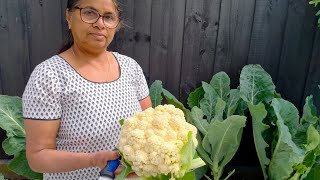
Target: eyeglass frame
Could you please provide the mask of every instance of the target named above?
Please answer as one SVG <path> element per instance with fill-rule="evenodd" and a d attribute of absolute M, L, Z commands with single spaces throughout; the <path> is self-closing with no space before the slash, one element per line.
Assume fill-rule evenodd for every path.
<path fill-rule="evenodd" d="M 80 11 L 80 17 L 82 21 L 88 24 L 93 24 L 97 22 L 100 18 L 101 17 L 105 18 L 104 17 L 106 16 L 100 14 L 97 10 L 91 9 L 95 11 L 96 11 L 99 16 L 95 22 L 91 23 L 89 23 L 83 20 L 81 11 L 83 10 L 81 9 L 85 9 L 88 7 L 82 8 L 81 8 L 77 6 L 75 6 L 74 9 L 79 9 Z M 116 27 L 108 27 L 105 23 L 104 19 L 101 20 L 103 20 L 103 24 L 107 27 L 111 29 L 112 29 L 116 28 L 119 24 L 121 20 L 122 19 L 118 16 L 114 16 L 118 18 L 118 23 L 114 26 Z"/>

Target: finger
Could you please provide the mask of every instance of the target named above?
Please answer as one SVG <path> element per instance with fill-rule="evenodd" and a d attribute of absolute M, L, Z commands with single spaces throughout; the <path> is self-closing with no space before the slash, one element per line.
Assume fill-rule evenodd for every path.
<path fill-rule="evenodd" d="M 138 178 L 139 177 L 136 173 L 132 172 L 133 173 L 129 173 L 129 175 L 125 178 Z"/>
<path fill-rule="evenodd" d="M 124 171 L 124 168 L 123 167 L 119 167 L 115 170 L 114 174 L 115 172 L 116 175 L 121 173 L 123 169 Z"/>

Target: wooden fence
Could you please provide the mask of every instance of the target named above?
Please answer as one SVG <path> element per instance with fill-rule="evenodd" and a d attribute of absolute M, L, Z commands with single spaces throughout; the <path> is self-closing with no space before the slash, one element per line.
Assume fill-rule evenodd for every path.
<path fill-rule="evenodd" d="M 315 8 L 308 4 L 308 0 L 119 0 L 123 11 L 123 18 L 127 26 L 118 32 L 112 44 L 109 49 L 134 57 L 142 67 L 149 83 L 158 79 L 163 81 L 165 87 L 184 102 L 188 94 L 201 84 L 201 81 L 208 81 L 216 72 L 225 71 L 230 76 L 233 89 L 238 86 L 240 71 L 245 64 L 259 64 L 271 75 L 279 93 L 285 98 L 301 108 L 306 95 L 314 94 L 316 102 L 320 106 L 320 91 L 318 87 L 320 83 L 320 31 L 316 26 Z M 35 66 L 47 58 L 56 54 L 66 36 L 66 29 L 65 15 L 66 0 L 0 0 L 0 94 L 15 95 L 21 96 L 30 74 Z M 245 158 L 256 152 L 252 151 L 242 150 Z M 0 152 L 2 158 L 6 157 Z"/>

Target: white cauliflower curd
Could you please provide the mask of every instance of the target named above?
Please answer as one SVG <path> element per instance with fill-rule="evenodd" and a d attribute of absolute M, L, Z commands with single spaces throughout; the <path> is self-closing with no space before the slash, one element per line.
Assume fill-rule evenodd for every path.
<path fill-rule="evenodd" d="M 156 177 L 160 175 L 167 175 L 171 177 L 171 179 L 180 178 L 184 176 L 186 172 L 190 169 L 197 144 L 198 144 L 196 137 L 197 131 L 196 127 L 186 122 L 184 114 L 180 109 L 176 108 L 172 105 L 160 105 L 155 108 L 149 108 L 142 112 L 138 112 L 133 116 L 124 121 L 120 136 L 120 142 L 118 148 L 126 162 L 130 165 L 133 171 L 138 175 L 142 177 Z M 202 162 L 200 166 L 205 165 Z"/>

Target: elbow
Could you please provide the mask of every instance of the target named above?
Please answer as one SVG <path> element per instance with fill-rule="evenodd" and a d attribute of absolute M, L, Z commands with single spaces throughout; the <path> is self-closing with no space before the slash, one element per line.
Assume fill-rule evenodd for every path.
<path fill-rule="evenodd" d="M 39 173 L 44 173 L 44 172 L 43 168 L 40 167 L 42 166 L 41 163 L 39 162 L 41 158 L 42 157 L 40 157 L 35 153 L 33 153 L 26 151 L 26 158 L 29 166 L 32 171 Z"/>

